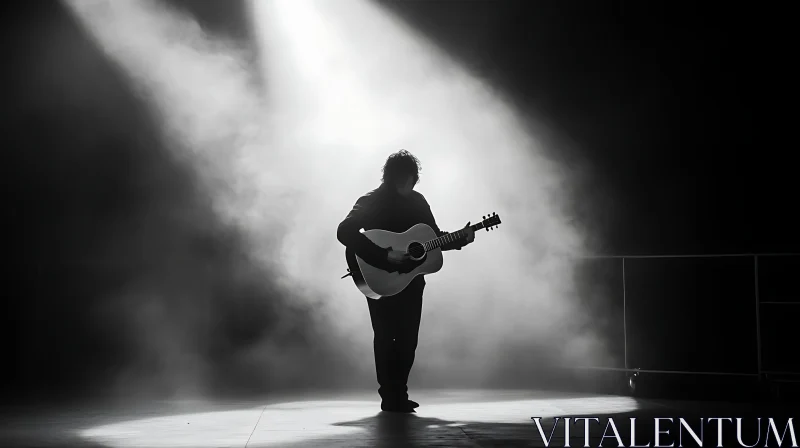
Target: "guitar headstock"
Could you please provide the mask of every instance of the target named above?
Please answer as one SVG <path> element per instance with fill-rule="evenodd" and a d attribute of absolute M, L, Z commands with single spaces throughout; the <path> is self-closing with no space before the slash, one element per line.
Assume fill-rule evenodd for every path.
<path fill-rule="evenodd" d="M 483 220 L 481 224 L 487 231 L 491 230 L 495 227 L 501 223 L 500 216 L 495 213 L 493 213 L 487 217 L 488 216 L 483 216 Z"/>

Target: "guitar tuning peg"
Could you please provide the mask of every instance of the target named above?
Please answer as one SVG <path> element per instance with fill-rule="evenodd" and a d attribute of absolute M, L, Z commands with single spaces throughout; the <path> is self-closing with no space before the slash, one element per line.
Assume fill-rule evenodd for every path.
<path fill-rule="evenodd" d="M 483 217 L 484 221 L 486 218 L 485 214 Z"/>

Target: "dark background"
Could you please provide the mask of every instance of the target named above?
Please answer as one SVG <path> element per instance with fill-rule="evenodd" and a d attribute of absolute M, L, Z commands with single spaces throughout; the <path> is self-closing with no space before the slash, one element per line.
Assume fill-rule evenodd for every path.
<path fill-rule="evenodd" d="M 459 59 L 472 71 L 503 89 L 522 112 L 538 117 L 575 144 L 571 152 L 550 154 L 564 162 L 588 160 L 593 175 L 580 187 L 588 206 L 582 220 L 596 221 L 601 253 L 623 255 L 800 252 L 793 160 L 794 136 L 788 134 L 793 92 L 783 10 L 758 10 L 752 5 L 603 1 L 434 1 L 380 2 Z M 125 316 L 103 314 L 105 299 L 144 271 L 166 283 L 194 276 L 209 262 L 221 269 L 242 263 L 235 232 L 216 222 L 191 176 L 160 147 L 152 120 L 118 73 L 56 1 L 35 1 L 2 7 L 2 53 L 5 57 L 2 110 L 5 277 L 1 342 L 6 362 L 0 389 L 7 398 L 86 396 L 103 392 L 119 367 L 139 357 L 121 329 Z M 628 342 L 631 367 L 748 372 L 756 370 L 754 258 L 626 261 Z M 208 358 L 219 367 L 213 383 L 221 392 L 258 383 L 233 373 L 227 355 L 263 335 L 312 346 L 317 339 L 300 309 L 292 327 L 277 332 L 276 316 L 286 314 L 288 293 L 276 287 L 234 287 L 223 277 L 210 286 L 209 305 L 224 317 L 208 333 Z M 795 305 L 762 305 L 765 368 L 798 370 L 780 348 L 797 343 L 796 333 L 788 329 L 800 316 Z M 172 4 L 191 12 L 207 30 L 249 43 L 249 23 L 242 2 L 173 0 Z M 797 290 L 791 281 L 797 259 L 773 258 L 763 261 L 762 300 L 797 301 Z M 607 281 L 617 322 L 621 323 L 620 262 L 612 260 L 588 269 Z M 164 261 L 165 247 L 179 239 L 191 248 L 183 260 Z M 187 206 L 198 217 L 194 223 L 177 222 L 162 210 Z M 186 266 L 179 274 L 169 268 L 176 262 Z M 607 330 L 619 341 L 618 324 Z"/>

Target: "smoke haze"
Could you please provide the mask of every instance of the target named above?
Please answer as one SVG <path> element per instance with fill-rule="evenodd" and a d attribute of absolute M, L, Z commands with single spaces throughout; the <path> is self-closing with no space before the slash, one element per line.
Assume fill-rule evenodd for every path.
<path fill-rule="evenodd" d="M 475 243 L 462 251 L 445 254 L 445 269 L 429 278 L 418 354 L 412 381 L 422 384 L 502 382 L 509 368 L 523 373 L 545 364 L 595 364 L 608 357 L 607 347 L 583 301 L 600 297 L 579 297 L 576 267 L 566 255 L 584 252 L 589 234 L 570 216 L 572 183 L 580 181 L 582 167 L 565 167 L 544 156 L 544 130 L 523 124 L 492 87 L 462 70 L 457 63 L 368 2 L 350 2 L 341 11 L 319 2 L 252 2 L 251 11 L 261 53 L 255 57 L 238 44 L 206 33 L 192 18 L 153 1 L 68 1 L 72 13 L 120 71 L 125 82 L 106 83 L 99 61 L 68 47 L 89 44 L 54 33 L 41 43 L 51 65 L 65 68 L 56 73 L 40 68 L 41 81 L 60 93 L 61 102 L 38 106 L 53 116 L 80 109 L 92 111 L 60 122 L 59 129 L 73 143 L 50 154 L 67 162 L 56 167 L 64 185 L 77 190 L 52 193 L 81 205 L 89 193 L 125 207 L 96 218 L 103 226 L 81 221 L 74 224 L 94 244 L 64 252 L 65 264 L 82 256 L 80 272 L 60 270 L 65 279 L 97 282 L 74 293 L 88 297 L 81 320 L 110 353 L 104 366 L 86 372 L 103 371 L 117 391 L 192 394 L 264 391 L 282 387 L 362 384 L 373 380 L 371 331 L 366 304 L 344 272 L 343 248 L 335 239 L 336 226 L 359 196 L 378 185 L 381 164 L 389 153 L 405 147 L 420 158 L 424 167 L 419 188 L 431 204 L 440 227 L 451 231 L 494 211 L 504 220 L 498 231 L 477 234 Z M 139 100 L 122 99 L 128 87 L 134 90 Z"/>

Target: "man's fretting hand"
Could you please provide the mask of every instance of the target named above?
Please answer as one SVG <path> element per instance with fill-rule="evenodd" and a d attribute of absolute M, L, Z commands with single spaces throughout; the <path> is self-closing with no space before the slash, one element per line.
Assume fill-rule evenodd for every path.
<path fill-rule="evenodd" d="M 468 222 L 465 227 L 464 230 L 466 233 L 466 244 L 472 243 L 474 241 L 475 235 L 474 228 L 473 230 L 470 226 L 470 222 Z"/>

